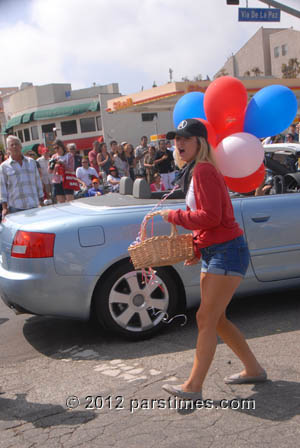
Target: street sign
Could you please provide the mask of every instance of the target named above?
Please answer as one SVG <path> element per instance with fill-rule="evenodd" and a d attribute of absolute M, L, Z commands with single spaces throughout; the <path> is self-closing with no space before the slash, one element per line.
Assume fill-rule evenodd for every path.
<path fill-rule="evenodd" d="M 239 14 L 238 19 L 239 21 L 256 22 L 280 22 L 280 9 L 272 8 L 239 8 Z"/>

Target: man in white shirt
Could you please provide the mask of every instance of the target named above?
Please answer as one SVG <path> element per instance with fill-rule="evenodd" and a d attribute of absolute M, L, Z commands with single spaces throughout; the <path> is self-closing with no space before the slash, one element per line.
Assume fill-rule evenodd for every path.
<path fill-rule="evenodd" d="M 82 160 L 82 166 L 77 168 L 76 171 L 76 176 L 83 189 L 86 190 L 92 187 L 92 178 L 95 177 L 99 178 L 99 176 L 95 168 L 89 166 L 89 163 L 88 158 L 84 157 Z"/>
<path fill-rule="evenodd" d="M 20 140 L 17 136 L 10 135 L 7 139 L 7 149 L 10 155 L 9 158 L 0 165 L 0 200 L 2 204 L 2 219 L 9 213 L 12 213 L 38 207 L 43 204 L 44 194 L 40 175 L 35 160 L 25 156 L 22 153 L 22 145 Z"/>
<path fill-rule="evenodd" d="M 145 174 L 144 160 L 145 156 L 148 152 L 148 140 L 147 136 L 142 136 L 141 138 L 140 145 L 136 147 L 135 152 L 135 156 L 137 164 L 138 173 L 140 176 L 144 176 Z"/>

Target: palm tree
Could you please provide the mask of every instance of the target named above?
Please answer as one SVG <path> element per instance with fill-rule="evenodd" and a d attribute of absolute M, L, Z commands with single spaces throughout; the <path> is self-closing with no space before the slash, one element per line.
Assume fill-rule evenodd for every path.
<path fill-rule="evenodd" d="M 288 62 L 288 64 L 282 64 L 282 69 L 281 69 L 283 76 L 283 78 L 296 78 L 297 76 L 300 72 L 300 64 L 297 58 L 290 58 Z"/>
<path fill-rule="evenodd" d="M 264 73 L 259 69 L 261 68 L 257 67 L 253 67 L 255 68 L 251 68 L 253 69 L 251 70 L 255 77 L 256 75 L 256 77 L 262 74 Z"/>

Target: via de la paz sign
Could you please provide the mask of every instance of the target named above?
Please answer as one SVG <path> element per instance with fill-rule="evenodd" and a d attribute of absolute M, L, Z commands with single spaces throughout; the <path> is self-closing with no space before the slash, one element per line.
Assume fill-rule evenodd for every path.
<path fill-rule="evenodd" d="M 265 22 L 279 22 L 280 20 L 280 9 L 270 8 L 239 8 L 238 12 L 239 10 L 238 20 L 241 21 Z"/>

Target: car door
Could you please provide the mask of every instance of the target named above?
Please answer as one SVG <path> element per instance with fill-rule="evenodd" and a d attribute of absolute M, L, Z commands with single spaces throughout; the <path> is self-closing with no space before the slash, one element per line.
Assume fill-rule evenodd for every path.
<path fill-rule="evenodd" d="M 242 214 L 244 223 L 245 233 L 250 251 L 252 266 L 256 276 L 259 281 L 274 281 L 300 277 L 300 196 L 297 192 L 288 194 L 283 194 L 259 197 L 243 198 L 241 206 Z"/>

